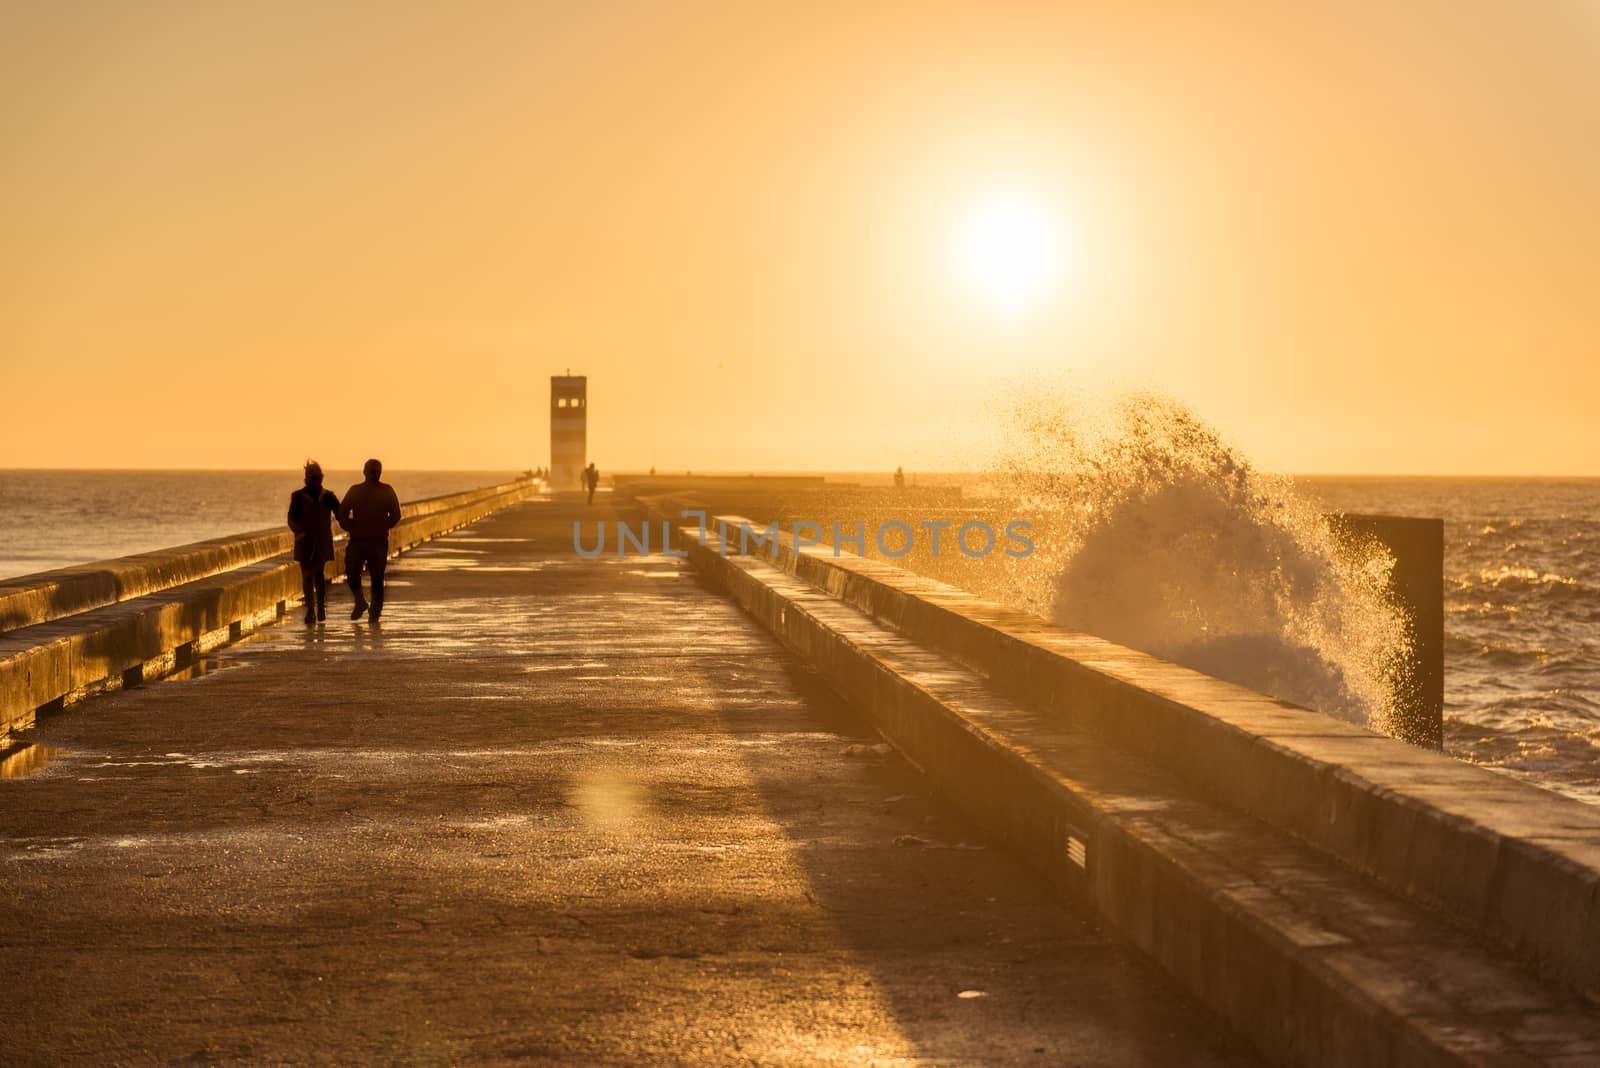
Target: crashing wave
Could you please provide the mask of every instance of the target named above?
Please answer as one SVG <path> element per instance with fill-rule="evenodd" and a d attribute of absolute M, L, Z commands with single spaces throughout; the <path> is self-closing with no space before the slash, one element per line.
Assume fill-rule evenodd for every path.
<path fill-rule="evenodd" d="M 1320 711 L 1383 729 L 1395 704 L 1396 668 L 1410 647 L 1405 622 L 1386 594 L 1393 558 L 1378 544 L 1341 545 L 1317 510 L 1297 496 L 1289 479 L 1263 475 L 1194 413 L 1172 399 L 1147 393 L 1131 394 L 1096 411 L 1059 393 L 1034 391 L 1013 410 L 998 467 L 1013 496 L 1037 519 L 1033 567 L 1012 574 L 997 595 L 1073 630 L 1088 632 Z"/>

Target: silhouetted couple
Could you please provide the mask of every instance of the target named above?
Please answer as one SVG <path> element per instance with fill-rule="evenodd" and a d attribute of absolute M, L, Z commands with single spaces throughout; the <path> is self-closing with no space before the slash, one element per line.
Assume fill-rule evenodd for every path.
<path fill-rule="evenodd" d="M 349 488 L 342 502 L 323 486 L 323 472 L 317 461 L 307 461 L 304 470 L 305 486 L 290 496 L 287 523 L 295 535 L 294 558 L 300 563 L 307 624 L 325 620 L 326 577 L 325 564 L 335 558 L 331 522 L 335 517 L 349 536 L 345 551 L 346 577 L 356 603 L 350 616 L 354 621 L 370 610 L 370 621 L 378 622 L 384 604 L 384 577 L 388 550 L 387 533 L 400 520 L 400 505 L 393 487 L 381 481 L 382 462 L 370 458 L 363 467 L 364 481 Z M 362 594 L 361 579 L 363 565 L 371 575 L 371 606 Z"/>

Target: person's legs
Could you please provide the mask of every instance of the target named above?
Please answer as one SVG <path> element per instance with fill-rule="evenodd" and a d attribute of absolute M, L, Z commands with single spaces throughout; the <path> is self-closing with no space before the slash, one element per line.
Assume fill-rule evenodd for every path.
<path fill-rule="evenodd" d="M 361 571 L 365 553 L 362 542 L 353 539 L 346 545 L 346 568 L 347 580 L 355 602 L 351 617 L 358 620 L 367 609 L 367 602 L 361 590 Z"/>
<path fill-rule="evenodd" d="M 320 564 L 307 561 L 302 561 L 300 565 L 302 576 L 302 588 L 305 607 L 304 621 L 309 624 L 315 622 L 317 601 L 314 580 L 320 581 Z"/>
<path fill-rule="evenodd" d="M 313 583 L 316 603 L 315 616 L 318 621 L 323 621 L 327 618 L 325 608 L 327 584 L 325 573 L 325 562 L 320 561 L 316 564 L 313 576 Z"/>
<path fill-rule="evenodd" d="M 371 603 L 370 618 L 373 622 L 378 620 L 384 604 L 384 579 L 386 567 L 386 546 L 376 546 L 369 557 L 368 566 L 371 577 Z"/>

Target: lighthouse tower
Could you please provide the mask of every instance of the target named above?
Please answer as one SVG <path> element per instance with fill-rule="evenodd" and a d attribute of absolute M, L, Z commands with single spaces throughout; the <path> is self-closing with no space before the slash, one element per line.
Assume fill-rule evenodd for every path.
<path fill-rule="evenodd" d="M 581 475 L 587 463 L 586 454 L 586 376 L 551 376 L 550 424 L 550 486 L 553 491 L 575 491 L 582 488 Z"/>

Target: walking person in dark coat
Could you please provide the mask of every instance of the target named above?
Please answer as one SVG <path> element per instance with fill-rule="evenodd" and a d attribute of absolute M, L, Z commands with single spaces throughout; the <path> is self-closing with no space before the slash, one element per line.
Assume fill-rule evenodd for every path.
<path fill-rule="evenodd" d="M 598 485 L 600 477 L 596 464 L 590 462 L 582 474 L 583 482 L 587 489 L 587 503 L 592 505 L 594 494 Z"/>
<path fill-rule="evenodd" d="M 351 618 L 358 619 L 368 611 L 369 603 L 361 591 L 361 572 L 364 564 L 371 575 L 370 621 L 378 623 L 384 603 L 384 576 L 388 549 L 387 534 L 400 520 L 400 504 L 393 488 L 380 480 L 382 465 L 378 459 L 370 459 L 363 465 L 364 481 L 351 487 L 336 512 L 340 525 L 350 534 L 346 550 L 346 568 L 347 580 L 355 600 Z"/>
<path fill-rule="evenodd" d="M 331 521 L 338 510 L 340 502 L 335 494 L 323 487 L 324 474 L 320 466 L 315 460 L 307 460 L 304 469 L 304 486 L 291 495 L 287 515 L 288 525 L 294 533 L 294 559 L 300 564 L 305 605 L 305 624 L 325 620 L 326 564 L 335 557 Z"/>

